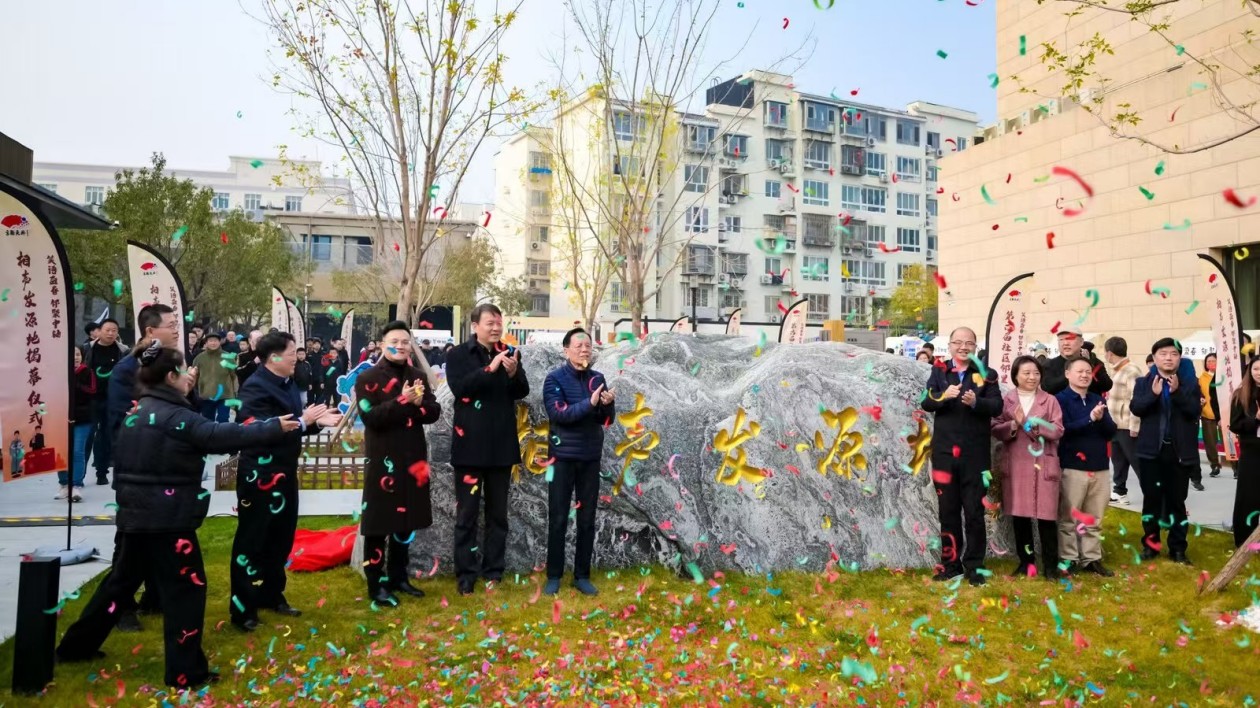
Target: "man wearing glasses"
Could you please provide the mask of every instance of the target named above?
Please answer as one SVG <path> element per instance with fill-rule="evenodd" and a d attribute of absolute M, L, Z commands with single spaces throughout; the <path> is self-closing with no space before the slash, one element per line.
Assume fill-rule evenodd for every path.
<path fill-rule="evenodd" d="M 959 327 L 952 331 L 948 345 L 949 360 L 943 368 L 933 367 L 921 407 L 935 416 L 931 458 L 933 479 L 938 495 L 938 510 L 941 529 L 941 564 L 933 579 L 939 581 L 953 580 L 965 574 L 973 586 L 984 585 L 987 573 L 983 567 L 986 545 L 986 533 L 983 502 L 986 486 L 982 475 L 990 469 L 991 460 L 989 439 L 991 419 L 1001 413 L 1003 405 L 995 372 L 985 369 L 976 355 L 976 335 L 969 327 Z"/>

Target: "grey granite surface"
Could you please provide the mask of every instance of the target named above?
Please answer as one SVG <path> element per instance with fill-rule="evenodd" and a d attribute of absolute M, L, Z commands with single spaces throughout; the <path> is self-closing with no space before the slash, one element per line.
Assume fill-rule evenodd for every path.
<path fill-rule="evenodd" d="M 601 350 L 594 367 L 605 374 L 616 393 L 618 414 L 630 412 L 639 393 L 651 415 L 642 416 L 633 449 L 618 457 L 617 447 L 631 438 L 619 422 L 606 429 L 594 564 L 596 569 L 663 563 L 687 573 L 689 562 L 705 574 L 716 569 L 762 573 L 787 569 L 822 570 L 835 558 L 837 569 L 931 567 L 936 561 L 937 514 L 928 460 L 911 472 L 916 452 L 909 439 L 930 427 L 931 417 L 915 413 L 928 365 L 843 344 L 759 345 L 752 340 L 714 335 L 676 335 L 660 333 L 642 342 L 624 342 Z M 428 570 L 437 558 L 440 572 L 453 572 L 454 474 L 448 463 L 451 429 L 451 394 L 444 385 L 437 394 L 444 407 L 443 419 L 428 429 L 432 473 L 434 526 L 417 534 L 412 545 L 413 569 Z M 525 469 L 511 489 L 508 575 L 543 566 L 546 552 L 547 486 L 543 475 Z M 543 423 L 542 390 L 545 374 L 563 362 L 559 346 L 541 345 L 521 349 L 532 392 L 527 399 L 531 426 Z M 725 458 L 743 451 L 747 473 L 767 475 L 759 484 L 744 478 L 731 485 L 717 480 Z M 851 424 L 834 459 L 852 475 L 817 470 L 847 422 Z M 628 454 L 649 443 L 653 434 L 659 439 L 643 460 L 632 460 L 619 493 L 612 494 Z M 742 431 L 757 423 L 760 433 L 743 441 L 733 428 L 740 408 L 746 412 Z M 571 571 L 574 527 L 570 524 L 568 554 Z M 990 547 L 1010 548 L 1009 540 L 994 540 Z"/>

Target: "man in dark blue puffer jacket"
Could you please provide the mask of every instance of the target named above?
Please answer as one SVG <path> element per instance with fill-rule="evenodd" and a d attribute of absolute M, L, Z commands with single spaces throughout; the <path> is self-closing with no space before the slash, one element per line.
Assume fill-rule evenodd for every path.
<path fill-rule="evenodd" d="M 598 592 L 589 579 L 594 540 L 594 525 L 605 427 L 611 423 L 615 411 L 614 392 L 607 388 L 604 375 L 590 369 L 593 346 L 590 336 L 580 327 L 566 333 L 562 342 L 567 363 L 549 373 L 544 383 L 544 402 L 550 422 L 551 440 L 549 450 L 553 463 L 549 481 L 549 525 L 546 594 L 553 595 L 558 592 L 565 565 L 564 552 L 571 500 L 575 491 L 578 504 L 576 511 L 577 533 L 574 566 L 574 586 L 583 594 L 594 595 Z"/>

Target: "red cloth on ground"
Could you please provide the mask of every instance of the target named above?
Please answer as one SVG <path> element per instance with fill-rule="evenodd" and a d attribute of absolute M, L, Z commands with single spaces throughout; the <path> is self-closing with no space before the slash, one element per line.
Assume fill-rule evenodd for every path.
<path fill-rule="evenodd" d="M 354 545 L 354 538 L 358 531 L 358 524 L 335 529 L 323 530 L 298 529 L 295 534 L 293 551 L 289 558 L 289 570 L 303 572 L 308 572 L 324 570 L 349 563 Z"/>

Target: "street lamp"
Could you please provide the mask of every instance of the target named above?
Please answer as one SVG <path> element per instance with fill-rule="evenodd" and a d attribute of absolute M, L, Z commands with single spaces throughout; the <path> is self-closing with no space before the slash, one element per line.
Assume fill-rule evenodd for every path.
<path fill-rule="evenodd" d="M 303 319 L 305 335 L 308 339 L 312 336 L 309 318 L 309 310 L 310 292 L 313 287 L 311 283 L 306 283 L 304 287 L 303 312 Z"/>

